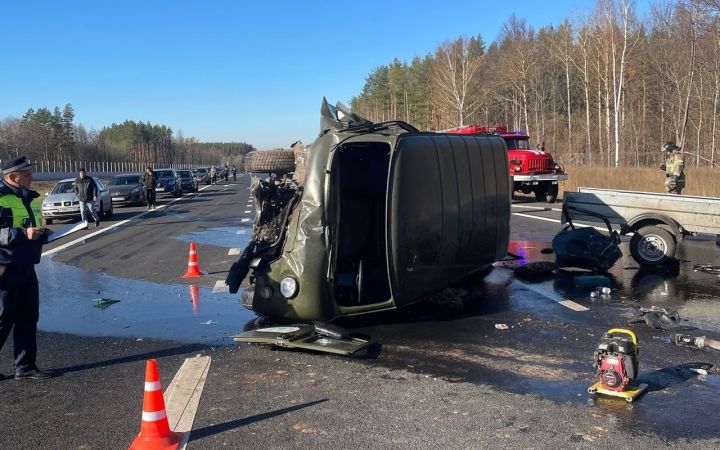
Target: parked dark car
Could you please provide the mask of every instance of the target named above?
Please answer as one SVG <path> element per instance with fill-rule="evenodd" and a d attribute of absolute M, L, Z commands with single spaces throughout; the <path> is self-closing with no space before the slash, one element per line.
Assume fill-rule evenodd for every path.
<path fill-rule="evenodd" d="M 208 168 L 198 168 L 192 169 L 193 174 L 198 183 L 203 183 L 207 185 L 211 185 L 211 179 L 208 170 Z"/>
<path fill-rule="evenodd" d="M 198 182 L 193 175 L 192 171 L 188 169 L 179 169 L 175 171 L 177 172 L 181 179 L 181 183 L 183 191 L 190 192 L 196 192 L 198 189 Z"/>
<path fill-rule="evenodd" d="M 143 203 L 143 187 L 141 181 L 142 174 L 138 173 L 127 173 L 117 175 L 111 178 L 107 186 L 108 187 L 113 205 L 121 206 L 126 205 L 137 205 Z"/>
<path fill-rule="evenodd" d="M 180 197 L 183 192 L 181 180 L 175 169 L 165 168 L 167 169 L 159 169 L 155 170 L 157 181 L 156 194 L 170 194 L 176 197 Z"/>

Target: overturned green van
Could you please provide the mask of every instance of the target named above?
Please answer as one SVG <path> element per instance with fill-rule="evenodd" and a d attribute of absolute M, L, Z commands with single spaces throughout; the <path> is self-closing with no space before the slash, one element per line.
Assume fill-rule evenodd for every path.
<path fill-rule="evenodd" d="M 485 272 L 507 253 L 510 223 L 511 184 L 505 142 L 499 137 L 420 132 L 402 121 L 371 123 L 341 105 L 331 106 L 323 99 L 321 110 L 321 134 L 308 148 L 298 142 L 293 150 L 258 151 L 247 154 L 245 162 L 247 172 L 268 173 L 269 178 L 257 179 L 253 189 L 257 210 L 250 244 L 231 270 L 227 282 L 233 292 L 249 272 L 250 286 L 243 291 L 242 304 L 275 322 L 327 322 L 339 317 L 382 311 L 408 305 L 463 280 Z"/>

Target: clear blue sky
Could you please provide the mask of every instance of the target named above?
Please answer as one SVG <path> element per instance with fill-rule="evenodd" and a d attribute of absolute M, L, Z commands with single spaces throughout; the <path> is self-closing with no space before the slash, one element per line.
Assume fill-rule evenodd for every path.
<path fill-rule="evenodd" d="M 297 139 L 312 143 L 318 132 L 320 102 L 324 95 L 331 102 L 345 102 L 361 91 L 367 74 L 377 66 L 430 53 L 442 42 L 462 36 L 481 35 L 487 44 L 495 40 L 503 23 L 514 13 L 536 29 L 591 12 L 594 0 L 519 1 L 363 1 L 359 2 L 281 1 L 162 1 L 150 0 L 86 1 L 6 0 L 0 7 L 0 119 L 21 116 L 29 108 L 73 105 L 77 123 L 96 129 L 128 119 L 165 125 L 201 141 L 244 141 L 258 148 L 286 147 Z"/>

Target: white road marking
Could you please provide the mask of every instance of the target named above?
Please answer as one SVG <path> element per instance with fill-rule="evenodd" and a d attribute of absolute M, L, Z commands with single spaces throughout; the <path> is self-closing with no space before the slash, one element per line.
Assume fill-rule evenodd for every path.
<path fill-rule="evenodd" d="M 248 230 L 237 230 L 236 233 L 237 234 L 239 235 L 246 234 L 246 231 Z"/>
<path fill-rule="evenodd" d="M 187 358 L 175 376 L 164 394 L 169 425 L 171 430 L 177 433 L 183 433 L 179 449 L 185 449 L 187 445 L 200 400 L 211 362 L 211 358 L 207 356 L 198 356 L 193 358 Z"/>
<path fill-rule="evenodd" d="M 244 214 L 248 214 L 252 212 L 251 210 L 246 210 L 245 209 Z"/>
<path fill-rule="evenodd" d="M 213 289 L 212 294 L 219 293 L 229 292 L 229 287 L 226 285 L 224 280 L 217 280 Z"/>
<path fill-rule="evenodd" d="M 243 218 L 242 217 L 241 222 L 250 222 L 251 219 L 249 218 Z"/>
<path fill-rule="evenodd" d="M 234 255 L 238 255 L 241 253 L 241 249 L 237 248 L 230 248 L 228 252 L 228 254 L 229 256 Z"/>
<path fill-rule="evenodd" d="M 580 312 L 588 311 L 590 309 L 588 308 L 583 306 L 573 301 L 569 300 L 563 300 L 558 302 L 558 303 L 571 309 Z"/>
<path fill-rule="evenodd" d="M 546 207 L 534 206 L 515 204 L 510 205 L 514 208 L 520 208 L 531 209 L 539 211 L 556 211 L 560 212 L 563 210 L 559 208 Z"/>
<path fill-rule="evenodd" d="M 551 218 L 541 217 L 523 213 L 516 212 L 511 214 L 513 215 L 533 219 L 550 222 L 561 224 L 560 220 Z M 573 221 L 574 225 L 581 225 L 584 227 L 591 227 L 601 231 L 607 231 L 607 227 L 602 227 L 593 225 L 588 223 Z"/>
<path fill-rule="evenodd" d="M 537 293 L 561 305 L 578 312 L 590 311 L 588 310 L 590 309 L 573 301 L 566 299 L 554 292 L 539 285 L 528 283 L 515 279 L 513 282 L 519 284 L 524 288 Z"/>
<path fill-rule="evenodd" d="M 104 233 L 115 228 L 137 220 L 152 212 L 162 209 L 183 198 L 184 197 L 178 197 L 163 205 L 156 207 L 155 210 L 147 210 L 137 215 L 125 220 L 116 223 L 96 231 L 92 233 L 86 234 L 79 238 L 61 245 L 50 250 L 43 252 L 41 256 L 45 256 L 53 254 L 82 242 L 90 238 Z M 188 194 L 184 194 L 184 196 L 193 195 L 189 193 Z M 207 188 L 207 186 L 199 190 Z"/>

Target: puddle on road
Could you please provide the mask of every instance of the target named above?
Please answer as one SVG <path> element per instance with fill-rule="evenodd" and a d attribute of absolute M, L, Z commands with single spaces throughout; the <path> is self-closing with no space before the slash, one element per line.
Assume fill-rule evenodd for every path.
<path fill-rule="evenodd" d="M 168 285 L 121 278 L 89 272 L 44 258 L 37 268 L 40 275 L 40 330 L 90 336 L 102 336 L 152 338 L 190 343 L 213 344 L 232 344 L 232 336 L 241 331 L 244 323 L 256 316 L 239 304 L 240 294 L 211 294 L 212 288 L 173 284 Z M 94 306 L 93 299 L 104 298 L 120 301 L 103 308 Z"/>
<path fill-rule="evenodd" d="M 230 248 L 238 248 L 243 249 L 247 246 L 252 230 L 252 223 L 239 225 L 236 227 L 225 227 L 211 228 L 178 236 L 173 236 L 172 238 L 188 242 L 193 242 L 199 244 L 216 246 Z M 244 233 L 238 234 L 238 231 L 247 231 Z"/>
<path fill-rule="evenodd" d="M 709 241 L 700 237 L 691 239 L 680 245 L 677 253 L 680 263 L 670 267 L 650 268 L 641 268 L 630 255 L 627 242 L 623 242 L 620 246 L 623 256 L 608 273 L 610 286 L 612 291 L 609 297 L 590 298 L 590 293 L 594 290 L 594 286 L 577 286 L 573 276 L 560 274 L 547 281 L 540 283 L 533 283 L 538 287 L 552 291 L 564 297 L 589 307 L 600 302 L 605 305 L 622 303 L 626 306 L 648 307 L 655 306 L 678 311 L 681 317 L 691 320 L 694 325 L 706 330 L 720 331 L 720 276 L 693 270 L 694 264 L 720 264 L 720 248 L 715 245 L 714 239 Z M 551 248 L 551 243 L 523 240 L 514 240 L 510 242 L 509 251 L 521 257 L 517 264 L 539 261 L 554 261 L 554 255 L 541 253 L 542 249 Z"/>

